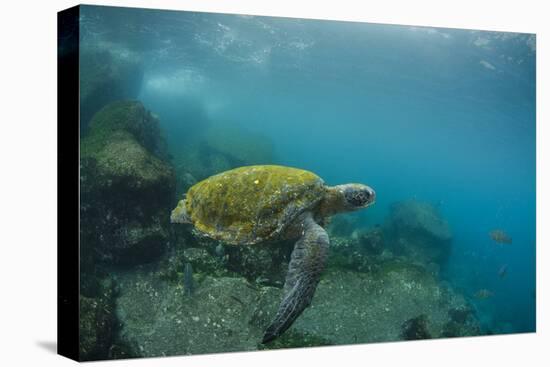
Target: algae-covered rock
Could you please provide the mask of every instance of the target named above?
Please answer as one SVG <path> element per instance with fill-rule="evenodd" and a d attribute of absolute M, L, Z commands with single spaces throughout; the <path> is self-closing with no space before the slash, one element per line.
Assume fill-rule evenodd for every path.
<path fill-rule="evenodd" d="M 391 261 L 367 274 L 337 269 L 330 270 L 323 276 L 311 305 L 282 337 L 266 345 L 260 344 L 265 329 L 272 319 L 282 296 L 281 288 L 254 284 L 241 277 L 213 277 L 206 275 L 198 277 L 195 292 L 191 295 L 186 294 L 183 282 L 165 281 L 152 272 L 133 272 L 120 276 L 121 294 L 117 304 L 117 313 L 122 325 L 119 343 L 134 345 L 139 356 L 154 356 L 284 348 L 402 340 L 413 336 L 438 338 L 453 335 L 479 335 L 479 328 L 474 314 L 467 311 L 469 307 L 462 297 L 439 282 L 422 267 L 399 261 Z"/>
<path fill-rule="evenodd" d="M 108 358 L 109 354 L 109 350 L 113 342 L 113 336 L 116 324 L 114 309 L 115 305 L 114 296 L 114 285 L 109 282 L 104 282 L 98 295 L 92 298 L 80 295 L 79 320 L 79 352 L 80 360 L 95 360 Z"/>
<path fill-rule="evenodd" d="M 425 314 L 415 317 L 404 322 L 402 326 L 402 340 L 409 340 L 430 339 L 431 337 L 427 327 L 428 320 Z"/>
<path fill-rule="evenodd" d="M 166 192 L 170 193 L 174 186 L 173 172 L 169 165 L 153 155 L 142 146 L 129 134 L 125 132 L 117 131 L 110 136 L 100 149 L 90 155 L 95 159 L 96 169 L 96 184 L 104 189 L 111 190 L 124 189 L 148 195 L 144 199 L 158 196 L 162 199 L 167 199 Z M 83 159 L 89 158 L 88 152 L 89 148 L 88 142 L 84 140 L 82 149 L 87 151 L 83 154 Z"/>
<path fill-rule="evenodd" d="M 260 284 L 282 286 L 287 269 L 290 256 L 294 246 L 294 241 L 282 241 L 278 242 L 268 243 L 255 246 L 225 246 L 226 259 L 225 266 L 228 270 L 239 274 L 245 277 L 250 281 Z"/>
<path fill-rule="evenodd" d="M 442 337 L 453 337 L 470 336 L 472 335 L 471 330 L 477 330 L 481 328 L 475 317 L 473 309 L 469 305 L 460 305 L 455 308 L 451 308 L 448 312 L 449 320 L 445 325 L 442 332 Z"/>
<path fill-rule="evenodd" d="M 392 253 L 387 247 L 385 243 L 383 230 L 378 226 L 370 228 L 363 228 L 354 230 L 350 236 L 343 237 L 337 236 L 332 236 L 329 251 L 328 263 L 330 267 L 357 271 L 362 272 L 369 272 L 376 268 L 381 262 L 393 257 Z"/>
<path fill-rule="evenodd" d="M 385 231 L 392 249 L 396 254 L 406 256 L 415 261 L 423 264 L 436 263 L 442 264 L 447 260 L 451 249 L 452 233 L 448 222 L 443 218 L 438 210 L 431 204 L 411 199 L 393 204 L 386 225 Z"/>
<path fill-rule="evenodd" d="M 167 246 L 166 242 L 168 238 L 167 230 L 161 224 L 159 216 L 155 216 L 147 223 L 133 221 L 125 224 L 115 231 L 113 238 L 116 242 L 116 245 L 110 248 L 111 252 L 118 262 L 125 264 L 133 264 L 153 260 L 163 252 Z"/>
<path fill-rule="evenodd" d="M 190 263 L 196 271 L 212 274 L 218 274 L 223 273 L 222 259 L 216 258 L 209 253 L 206 249 L 202 248 L 188 248 L 183 251 L 185 261 Z"/>
<path fill-rule="evenodd" d="M 136 100 L 119 100 L 107 105 L 96 113 L 90 123 L 90 136 L 83 142 L 86 142 L 85 146 L 81 148 L 81 154 L 85 156 L 88 154 L 94 154 L 110 141 L 111 139 L 118 140 L 115 133 L 127 133 L 131 135 L 137 143 L 150 153 L 160 159 L 167 160 L 166 146 L 164 139 L 161 135 L 158 118 L 145 108 L 142 103 Z"/>
<path fill-rule="evenodd" d="M 87 131 L 88 124 L 93 115 L 104 106 L 111 102 L 122 99 L 136 98 L 139 93 L 143 76 L 143 67 L 140 61 L 136 58 L 124 57 L 120 54 L 116 54 L 105 49 L 89 47 L 81 50 L 80 57 L 80 110 L 81 132 L 82 133 Z"/>
<path fill-rule="evenodd" d="M 118 301 L 117 313 L 123 325 L 120 334 L 120 340 L 130 345 L 134 345 L 135 352 L 141 356 L 148 357 L 170 355 L 210 353 L 252 350 L 256 350 L 263 334 L 263 328 L 267 325 L 257 320 L 269 320 L 275 313 L 280 290 L 268 287 L 259 289 L 253 286 L 243 278 L 224 277 L 220 278 L 206 277 L 196 285 L 196 289 L 192 296 L 186 295 L 183 284 L 178 284 L 156 280 L 147 273 L 133 273 L 121 278 L 121 296 Z"/>
<path fill-rule="evenodd" d="M 189 262 L 195 271 L 213 276 L 236 276 L 245 277 L 249 282 L 263 285 L 282 286 L 287 270 L 291 252 L 294 246 L 294 241 L 285 241 L 271 242 L 255 246 L 235 246 L 204 238 L 199 238 L 188 236 L 177 240 L 175 250 L 161 267 L 160 271 L 166 272 L 166 278 L 174 278 L 176 273 L 181 273 L 185 263 Z"/>
<path fill-rule="evenodd" d="M 447 337 L 446 331 L 451 320 L 449 311 L 458 307 L 467 307 L 464 298 L 441 284 L 421 267 L 406 263 L 390 262 L 371 273 L 360 273 L 348 271 L 329 271 L 320 282 L 312 304 L 295 323 L 290 329 L 320 337 L 332 344 L 344 344 L 403 340 L 403 325 L 409 320 L 425 315 L 425 329 L 432 338 Z M 466 321 L 456 324 L 462 335 L 479 335 L 478 322 L 472 317 Z"/>
<path fill-rule="evenodd" d="M 377 226 L 367 229 L 360 229 L 353 232 L 351 237 L 358 242 L 360 249 L 369 255 L 380 255 L 384 251 L 385 247 L 384 233 L 381 227 Z"/>
<path fill-rule="evenodd" d="M 168 240 L 168 213 L 174 199 L 175 183 L 174 172 L 166 157 L 158 126 L 158 120 L 137 101 L 119 101 L 106 106 L 94 116 L 90 125 L 89 134 L 81 140 L 81 242 L 85 254 L 98 254 L 100 260 L 106 260 L 129 264 L 153 261 L 163 251 Z"/>
<path fill-rule="evenodd" d="M 352 270 L 362 272 L 370 271 L 372 266 L 377 263 L 379 259 L 375 257 L 367 255 L 362 249 L 358 241 L 354 239 L 346 237 L 332 237 L 329 249 L 329 255 L 327 261 L 328 266 L 332 268 L 336 268 Z"/>
<path fill-rule="evenodd" d="M 180 239 L 167 255 L 161 259 L 157 266 L 156 275 L 162 280 L 172 282 L 181 283 L 185 277 L 185 269 L 188 264 L 193 272 L 195 277 L 203 278 L 207 275 L 214 276 L 223 276 L 234 275 L 225 268 L 225 259 L 211 254 L 215 251 L 210 247 L 186 247 L 189 246 L 198 246 L 199 244 L 187 239 Z"/>

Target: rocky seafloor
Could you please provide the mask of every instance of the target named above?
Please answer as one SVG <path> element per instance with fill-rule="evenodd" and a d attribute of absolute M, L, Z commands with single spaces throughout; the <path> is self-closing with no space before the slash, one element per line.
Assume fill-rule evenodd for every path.
<path fill-rule="evenodd" d="M 134 81 L 126 88 L 119 87 L 113 94 L 103 94 L 104 84 L 86 83 L 86 97 L 91 99 L 81 139 L 81 223 L 80 358 L 86 360 L 191 354 L 420 339 L 474 335 L 482 333 L 475 313 L 465 298 L 440 276 L 452 248 L 452 229 L 432 204 L 412 200 L 395 203 L 381 226 L 365 227 L 352 223 L 344 215 L 334 219 L 328 229 L 331 236 L 330 257 L 312 303 L 284 335 L 267 345 L 260 344 L 263 333 L 277 309 L 293 243 L 289 241 L 244 247 L 236 247 L 195 237 L 188 226 L 169 224 L 169 214 L 181 194 L 196 181 L 235 166 L 276 162 L 276 158 L 269 144 L 257 144 L 258 137 L 236 130 L 222 134 L 232 138 L 225 140 L 208 131 L 174 157 L 169 154 L 158 118 L 135 99 Z M 115 67 L 105 68 L 103 61 L 117 59 L 101 51 L 83 69 L 92 76 L 108 73 L 119 85 L 125 76 L 139 68 L 139 64 L 122 61 Z"/>
<path fill-rule="evenodd" d="M 474 315 L 464 299 L 425 271 L 409 264 L 391 262 L 381 267 L 380 271 L 372 274 L 336 269 L 328 270 L 319 284 L 313 303 L 281 338 L 268 345 L 259 344 L 263 333 L 276 311 L 282 293 L 281 288 L 257 285 L 240 276 L 214 276 L 201 274 L 195 294 L 187 295 L 182 284 L 159 280 L 154 271 L 128 272 L 117 276 L 121 290 L 116 309 L 118 319 L 122 326 L 118 336 L 122 342 L 132 346 L 136 355 L 143 356 L 208 353 L 322 345 L 330 345 L 475 335 L 480 332 Z"/>

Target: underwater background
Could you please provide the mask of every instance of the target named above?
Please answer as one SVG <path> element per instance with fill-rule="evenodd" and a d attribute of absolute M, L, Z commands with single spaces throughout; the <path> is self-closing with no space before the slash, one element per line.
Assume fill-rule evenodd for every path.
<path fill-rule="evenodd" d="M 186 354 L 526 332 L 535 332 L 535 35 L 526 34 L 266 17 L 87 6 L 80 6 L 81 159 L 81 359 L 97 359 Z M 376 189 L 377 204 L 361 212 L 336 215 L 327 228 L 331 239 L 329 262 L 310 307 L 281 338 L 268 345 L 260 345 L 262 332 L 276 311 L 293 242 L 237 247 L 195 237 L 189 227 L 169 224 L 169 214 L 191 185 L 216 173 L 249 164 L 279 164 L 313 171 L 329 185 L 362 182 Z"/>

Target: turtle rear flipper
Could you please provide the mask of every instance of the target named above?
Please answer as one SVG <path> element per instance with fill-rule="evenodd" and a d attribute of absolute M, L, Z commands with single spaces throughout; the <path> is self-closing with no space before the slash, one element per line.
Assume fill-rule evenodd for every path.
<path fill-rule="evenodd" d="M 266 330 L 261 344 L 268 343 L 276 338 L 286 331 L 303 311 L 310 304 L 314 294 L 322 272 L 324 268 L 328 250 L 329 240 L 328 236 L 325 230 L 314 221 L 309 212 L 303 220 L 303 232 L 302 236 L 296 243 L 292 253 L 288 271 L 285 282 L 283 299 L 281 303 L 274 319 Z"/>
<path fill-rule="evenodd" d="M 170 219 L 171 223 L 178 223 L 182 224 L 187 223 L 192 223 L 192 221 L 187 212 L 186 205 L 186 199 L 184 199 L 179 201 L 177 206 L 171 213 Z"/>

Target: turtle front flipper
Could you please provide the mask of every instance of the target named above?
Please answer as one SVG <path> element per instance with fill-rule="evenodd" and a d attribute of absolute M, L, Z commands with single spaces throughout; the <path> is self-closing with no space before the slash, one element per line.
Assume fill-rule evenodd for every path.
<path fill-rule="evenodd" d="M 307 213 L 302 223 L 303 227 L 302 237 L 296 243 L 292 253 L 288 271 L 285 282 L 284 288 L 283 297 L 276 315 L 274 319 L 266 330 L 262 342 L 264 344 L 270 342 L 286 331 L 303 311 L 310 304 L 314 294 L 322 272 L 324 268 L 328 250 L 329 238 L 325 230 L 314 221 L 311 214 Z"/>

